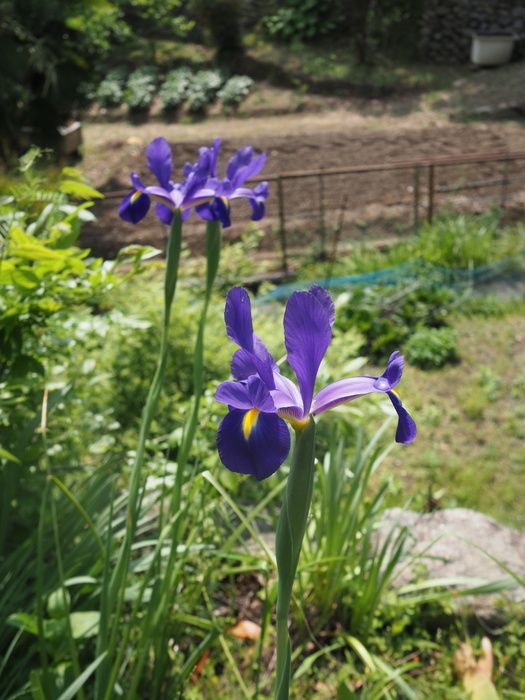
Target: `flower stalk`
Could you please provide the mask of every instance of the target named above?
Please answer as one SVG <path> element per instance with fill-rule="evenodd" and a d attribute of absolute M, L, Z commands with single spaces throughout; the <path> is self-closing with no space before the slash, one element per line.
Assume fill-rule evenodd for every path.
<path fill-rule="evenodd" d="M 276 612 L 276 648 L 277 664 L 274 700 L 288 700 L 289 696 L 291 660 L 291 642 L 288 628 L 293 587 L 303 539 L 305 533 L 312 495 L 315 466 L 315 422 L 312 417 L 303 429 L 296 431 L 296 443 L 292 454 L 289 474 L 282 507 L 279 517 L 276 536 L 276 556 L 278 571 L 278 588 Z"/>

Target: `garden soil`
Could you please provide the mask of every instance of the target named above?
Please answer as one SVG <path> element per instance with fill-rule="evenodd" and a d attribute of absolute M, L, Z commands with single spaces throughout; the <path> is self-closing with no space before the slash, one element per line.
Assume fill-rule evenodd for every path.
<path fill-rule="evenodd" d="M 151 139 L 163 135 L 174 148 L 174 179 L 180 178 L 183 163 L 196 161 L 199 147 L 210 144 L 215 136 L 224 137 L 218 171 L 223 172 L 228 158 L 241 146 L 251 143 L 257 153 L 264 151 L 268 156 L 264 174 L 268 177 L 274 174 L 349 166 L 385 164 L 419 158 L 430 159 L 449 155 L 525 151 L 525 128 L 520 122 L 454 124 L 446 114 L 427 111 L 410 96 L 398 100 L 355 102 L 340 100 L 310 107 L 316 111 L 279 115 L 247 115 L 243 118 L 213 118 L 197 124 L 165 123 L 157 118 L 142 124 L 132 124 L 124 121 L 86 124 L 84 128 L 84 156 L 81 168 L 90 183 L 109 195 L 94 206 L 98 221 L 85 227 L 80 243 L 98 256 L 113 258 L 121 247 L 136 243 L 164 247 L 167 233 L 152 214 L 137 225 L 125 224 L 116 214 L 121 191 L 129 190 L 129 173 L 136 170 L 147 184 L 155 181 L 146 166 L 145 149 Z M 285 181 L 284 193 L 287 227 L 312 228 L 319 218 L 319 187 L 323 190 L 325 224 L 333 227 L 343 219 L 354 222 L 361 232 L 377 214 L 376 210 L 390 207 L 390 214 L 381 217 L 386 232 L 400 229 L 387 225 L 396 210 L 404 209 L 407 221 L 413 210 L 414 169 L 327 178 L 321 183 L 318 178 Z M 503 176 L 501 162 L 437 168 L 434 185 L 439 189 L 475 181 L 488 183 Z M 280 224 L 276 186 L 272 182 L 264 224 L 267 251 L 275 249 Z M 510 165 L 507 174 L 514 183 L 507 188 L 506 195 L 513 195 L 518 203 L 518 216 L 525 216 L 525 160 Z M 225 233 L 231 241 L 241 235 L 250 212 L 245 202 L 235 202 L 233 218 L 241 223 Z M 187 241 L 193 253 L 202 253 L 202 224 L 193 216 L 187 227 Z M 487 184 L 486 192 L 479 188 L 462 194 L 463 204 L 471 197 L 499 201 L 501 185 L 492 188 Z M 428 174 L 421 172 L 422 216 L 426 213 L 425 195 Z M 485 200 L 479 207 L 491 208 Z"/>

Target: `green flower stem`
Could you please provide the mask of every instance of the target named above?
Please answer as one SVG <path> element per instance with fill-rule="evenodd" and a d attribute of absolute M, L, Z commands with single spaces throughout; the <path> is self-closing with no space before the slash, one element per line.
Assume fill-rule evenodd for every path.
<path fill-rule="evenodd" d="M 276 533 L 276 556 L 278 571 L 278 587 L 276 617 L 276 629 L 277 665 L 275 691 L 275 700 L 288 700 L 291 670 L 291 645 L 288 627 L 293 585 L 311 503 L 314 475 L 315 423 L 312 417 L 304 429 L 296 432 L 296 444 L 292 455 L 289 475 Z"/>
<path fill-rule="evenodd" d="M 179 511 L 181 500 L 181 494 L 184 472 L 194 438 L 197 425 L 199 404 L 203 391 L 203 369 L 204 337 L 207 314 L 212 292 L 218 269 L 220 257 L 222 234 L 222 227 L 219 221 L 209 221 L 206 230 L 206 259 L 207 263 L 206 276 L 205 298 L 198 329 L 194 352 L 193 385 L 193 402 L 189 417 L 185 425 L 177 462 L 177 468 L 171 513 L 175 513 Z"/>
<path fill-rule="evenodd" d="M 153 419 L 155 415 L 163 384 L 168 354 L 171 310 L 177 284 L 182 238 L 182 221 L 180 212 L 176 210 L 168 239 L 166 255 L 165 297 L 164 316 L 159 354 L 156 369 L 142 414 L 139 436 L 130 481 L 125 535 L 118 556 L 116 565 L 107 588 L 102 591 L 102 607 L 113 612 L 113 624 L 109 644 L 107 646 L 107 636 L 110 618 L 106 618 L 100 628 L 97 643 L 97 652 L 108 649 L 108 656 L 97 670 L 97 692 L 104 688 L 104 692 L 108 691 L 109 667 L 117 643 L 118 625 L 124 600 L 125 585 L 131 554 L 131 549 L 136 529 L 140 507 L 140 497 L 145 450 Z"/>
<path fill-rule="evenodd" d="M 209 221 L 206 230 L 206 276 L 205 297 L 198 328 L 194 351 L 193 386 L 193 399 L 189 415 L 184 427 L 183 435 L 177 458 L 177 469 L 169 512 L 173 518 L 171 528 L 171 546 L 163 580 L 158 609 L 163 613 L 173 607 L 173 600 L 177 591 L 177 578 L 180 574 L 181 558 L 177 548 L 181 541 L 184 517 L 175 517 L 182 512 L 182 488 L 185 478 L 187 463 L 197 427 L 200 402 L 204 388 L 203 375 L 204 336 L 208 309 L 219 264 L 221 247 L 222 229 L 220 222 Z M 169 617 L 165 615 L 163 624 L 157 626 L 157 646 L 155 674 L 150 696 L 154 700 L 161 697 L 161 686 L 169 660 L 167 652 L 170 629 L 168 623 Z"/>

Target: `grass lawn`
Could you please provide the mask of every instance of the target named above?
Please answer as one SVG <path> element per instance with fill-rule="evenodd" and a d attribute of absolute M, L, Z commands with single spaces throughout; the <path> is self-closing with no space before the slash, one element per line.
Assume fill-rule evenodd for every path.
<path fill-rule="evenodd" d="M 513 313 L 499 318 L 457 318 L 454 324 L 458 333 L 461 362 L 435 371 L 423 371 L 407 365 L 403 379 L 402 392 L 404 401 L 418 422 L 418 437 L 415 443 L 402 450 L 395 450 L 386 462 L 382 475 L 394 473 L 395 503 L 399 505 L 399 492 L 414 498 L 413 507 L 426 506 L 431 498 L 440 507 L 464 506 L 479 510 L 516 529 L 525 530 L 521 490 L 516 487 L 522 477 L 525 460 L 525 404 L 523 400 L 525 385 L 525 314 L 519 312 L 520 303 Z"/>

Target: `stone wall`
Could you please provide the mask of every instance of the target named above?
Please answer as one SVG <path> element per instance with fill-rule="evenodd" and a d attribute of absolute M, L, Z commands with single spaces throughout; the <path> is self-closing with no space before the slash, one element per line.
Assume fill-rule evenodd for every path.
<path fill-rule="evenodd" d="M 525 0 L 426 0 L 422 19 L 420 48 L 423 58 L 442 63 L 464 63 L 470 60 L 471 32 L 511 32 L 523 38 L 516 43 L 514 59 L 523 55 L 523 39 L 525 35 Z"/>

